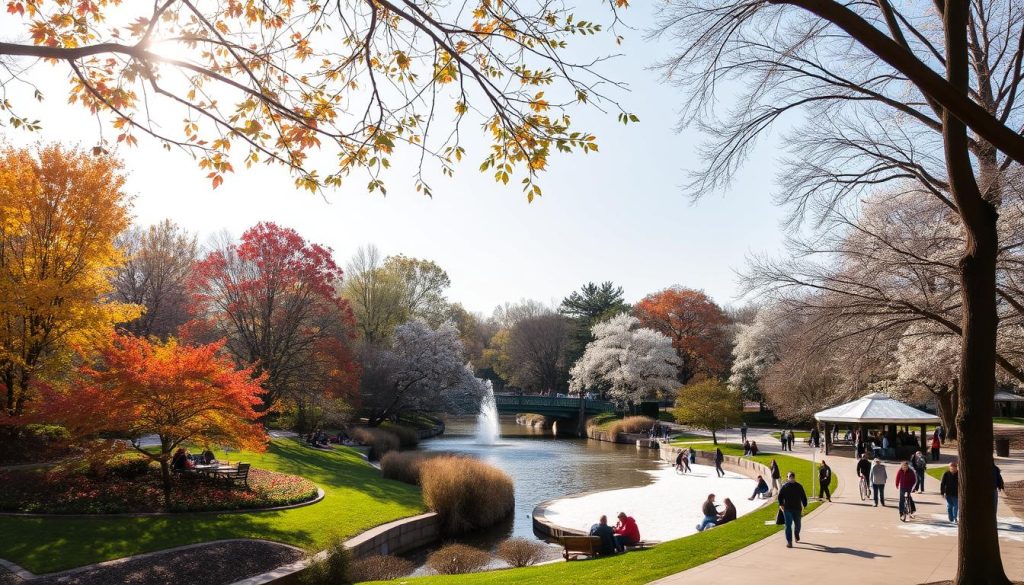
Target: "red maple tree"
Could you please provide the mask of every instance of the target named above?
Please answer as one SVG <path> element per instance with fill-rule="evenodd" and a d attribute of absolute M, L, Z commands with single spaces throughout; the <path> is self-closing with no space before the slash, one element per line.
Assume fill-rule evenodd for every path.
<path fill-rule="evenodd" d="M 268 412 L 284 398 L 299 408 L 300 420 L 304 408 L 324 393 L 337 397 L 350 397 L 357 387 L 360 373 L 351 345 L 354 335 L 354 317 L 348 303 L 336 294 L 344 274 L 334 261 L 329 248 L 308 242 L 294 230 L 265 222 L 248 229 L 237 243 L 228 243 L 212 251 L 196 264 L 189 284 L 195 318 L 186 335 L 199 340 L 226 339 L 225 347 L 239 363 L 252 366 L 255 373 L 263 376 L 260 411 Z"/>
<path fill-rule="evenodd" d="M 644 327 L 652 328 L 670 337 L 681 362 L 679 369 L 680 382 L 686 383 L 695 378 L 720 378 L 727 373 L 730 363 L 730 351 L 728 334 L 725 327 L 730 322 L 722 309 L 703 292 L 678 286 L 674 286 L 644 297 L 634 308 L 634 313 Z"/>

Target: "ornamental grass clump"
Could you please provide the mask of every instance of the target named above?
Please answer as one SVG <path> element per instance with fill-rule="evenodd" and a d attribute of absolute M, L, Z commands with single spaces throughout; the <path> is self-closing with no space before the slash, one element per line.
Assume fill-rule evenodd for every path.
<path fill-rule="evenodd" d="M 384 429 L 367 427 L 356 427 L 351 434 L 352 438 L 364 445 L 369 446 L 370 450 L 368 456 L 371 461 L 377 461 L 387 453 L 391 451 L 398 451 L 400 448 L 400 440 L 398 436 L 392 432 Z"/>
<path fill-rule="evenodd" d="M 506 540 L 499 544 L 496 551 L 496 555 L 512 567 L 518 568 L 533 565 L 542 559 L 546 546 L 539 541 L 522 538 L 512 538 Z"/>
<path fill-rule="evenodd" d="M 372 555 L 352 562 L 348 572 L 349 579 L 355 583 L 374 581 L 386 581 L 396 579 L 410 575 L 415 571 L 416 565 L 410 561 L 397 556 L 385 555 Z"/>
<path fill-rule="evenodd" d="M 336 536 L 330 539 L 326 548 L 322 554 L 313 554 L 308 558 L 309 563 L 306 569 L 301 572 L 299 582 L 303 585 L 346 585 L 353 582 L 349 574 L 352 563 L 351 553 L 345 546 L 345 540 Z"/>
<path fill-rule="evenodd" d="M 439 455 L 420 452 L 404 452 L 392 451 L 383 456 L 381 460 L 381 473 L 384 478 L 403 482 L 414 485 L 420 485 L 421 469 L 424 462 L 431 457 L 435 457 Z"/>
<path fill-rule="evenodd" d="M 417 431 L 413 428 L 390 422 L 385 422 L 378 427 L 392 433 L 399 439 L 400 447 L 403 450 L 415 449 L 418 445 L 419 441 L 419 437 Z"/>
<path fill-rule="evenodd" d="M 491 559 L 489 554 L 477 548 L 461 544 L 449 544 L 431 554 L 426 561 L 427 566 L 439 574 L 447 575 L 468 573 L 480 570 L 490 563 Z"/>
<path fill-rule="evenodd" d="M 628 433 L 644 433 L 650 430 L 655 424 L 655 420 L 649 417 L 643 416 L 631 416 L 608 423 L 604 429 L 614 437 L 619 434 Z"/>
<path fill-rule="evenodd" d="M 425 504 L 440 516 L 442 532 L 448 536 L 455 536 L 491 526 L 509 517 L 513 512 L 515 502 L 513 481 L 506 473 L 494 467 L 474 459 L 462 456 L 441 455 L 428 458 L 420 464 L 420 483 Z"/>

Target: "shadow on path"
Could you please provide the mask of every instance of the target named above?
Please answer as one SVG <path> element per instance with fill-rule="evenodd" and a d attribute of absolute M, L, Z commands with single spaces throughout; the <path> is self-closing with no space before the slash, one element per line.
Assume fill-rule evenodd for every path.
<path fill-rule="evenodd" d="M 803 541 L 796 546 L 803 545 L 804 548 L 809 548 L 818 551 L 833 554 L 841 554 L 854 556 L 867 559 L 882 558 L 891 558 L 890 555 L 880 554 L 862 550 L 845 547 L 834 547 L 826 545 L 816 544 Z"/>

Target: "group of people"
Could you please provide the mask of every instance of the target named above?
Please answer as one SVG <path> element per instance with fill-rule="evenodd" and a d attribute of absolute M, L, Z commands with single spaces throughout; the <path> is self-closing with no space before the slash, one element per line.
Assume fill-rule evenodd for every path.
<path fill-rule="evenodd" d="M 709 494 L 702 506 L 703 519 L 696 527 L 697 531 L 701 532 L 711 527 L 728 523 L 736 519 L 737 513 L 735 506 L 728 497 L 723 500 L 724 506 L 724 510 L 719 512 L 715 503 L 715 494 Z"/>
<path fill-rule="evenodd" d="M 678 451 L 675 461 L 675 468 L 678 473 L 683 473 L 683 474 L 691 472 L 691 464 L 695 464 L 696 450 L 689 448 L 685 448 Z"/>
<path fill-rule="evenodd" d="M 744 456 L 756 456 L 759 451 L 756 441 L 747 441 L 745 439 L 743 444 L 744 450 Z"/>
<path fill-rule="evenodd" d="M 793 448 L 795 440 L 795 435 L 792 429 L 784 429 L 780 435 L 780 439 L 782 451 L 793 451 Z"/>
<path fill-rule="evenodd" d="M 201 455 L 197 456 L 193 456 L 187 449 L 182 447 L 177 449 L 171 458 L 171 469 L 175 471 L 186 471 L 195 469 L 196 463 L 209 464 L 215 461 L 215 455 L 209 448 L 205 449 Z"/>
<path fill-rule="evenodd" d="M 591 527 L 588 535 L 599 537 L 601 542 L 598 554 L 602 556 L 624 552 L 626 546 L 634 546 L 640 543 L 641 539 L 637 523 L 633 517 L 626 515 L 623 511 L 617 515 L 618 523 L 613 527 L 609 526 L 607 516 L 601 515 L 599 522 Z"/>

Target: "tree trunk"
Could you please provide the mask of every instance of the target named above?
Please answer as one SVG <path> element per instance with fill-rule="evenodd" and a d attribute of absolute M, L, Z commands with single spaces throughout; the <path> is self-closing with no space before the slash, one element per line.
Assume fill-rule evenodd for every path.
<path fill-rule="evenodd" d="M 950 390 L 936 394 L 938 405 L 939 415 L 942 421 L 942 425 L 945 431 L 947 440 L 955 440 L 957 436 L 956 429 L 957 403 L 958 399 L 957 392 Z"/>
<path fill-rule="evenodd" d="M 170 512 L 171 500 L 172 479 L 171 477 L 169 461 L 165 458 L 160 460 L 161 468 L 161 473 L 163 482 L 164 502 L 165 510 Z"/>
<path fill-rule="evenodd" d="M 947 109 L 943 114 L 944 149 L 951 191 L 958 208 L 966 238 L 966 247 L 960 262 L 961 293 L 963 310 L 962 345 L 957 423 L 960 472 L 958 550 L 956 585 L 1004 585 L 1009 583 L 1001 563 L 993 497 L 994 489 L 992 447 L 993 443 L 992 412 L 995 386 L 996 342 L 998 319 L 996 302 L 997 212 L 992 203 L 982 198 L 969 154 L 966 126 Z M 968 0 L 952 0 L 945 3 L 944 18 L 947 79 L 963 95 L 967 96 L 969 71 L 967 48 Z"/>
<path fill-rule="evenodd" d="M 713 444 L 717 445 L 717 440 L 716 431 L 714 430 L 710 431 L 712 432 Z"/>

